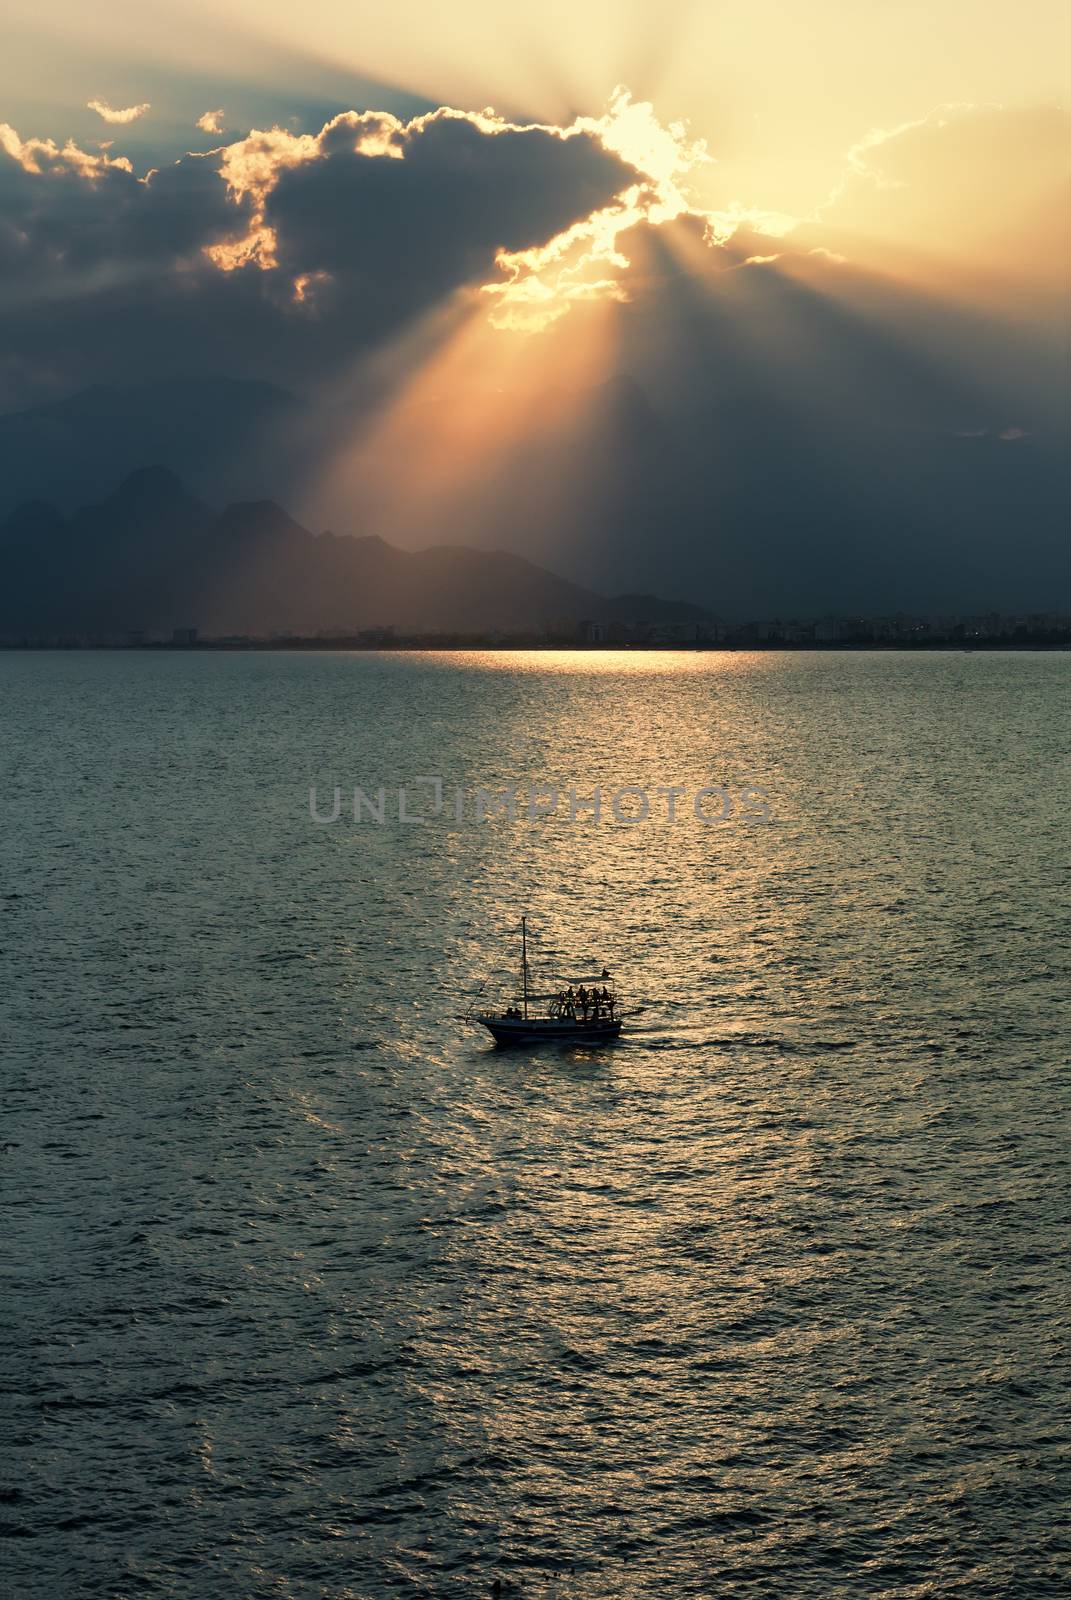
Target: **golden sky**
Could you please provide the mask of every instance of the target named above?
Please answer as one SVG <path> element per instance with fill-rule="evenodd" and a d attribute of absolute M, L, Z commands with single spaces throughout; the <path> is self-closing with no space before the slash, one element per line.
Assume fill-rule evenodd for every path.
<path fill-rule="evenodd" d="M 870 131 L 922 118 L 941 104 L 970 102 L 1020 107 L 1064 101 L 1071 71 L 1071 8 L 1062 0 L 1025 0 L 1013 7 L 990 0 L 727 0 L 687 0 L 665 6 L 626 0 L 419 0 L 395 7 L 362 0 L 323 0 L 299 7 L 286 0 L 137 4 L 123 0 L 87 7 L 78 0 L 59 0 L 44 11 L 30 0 L 9 0 L 6 66 L 0 66 L 0 95 L 24 104 L 35 95 L 49 108 L 80 107 L 94 95 L 121 109 L 154 98 L 154 114 L 165 117 L 193 83 L 254 86 L 283 95 L 319 89 L 359 108 L 368 102 L 345 94 L 346 82 L 375 82 L 433 105 L 493 106 L 510 117 L 568 123 L 577 114 L 599 115 L 618 83 L 653 103 L 663 121 L 684 119 L 716 158 L 701 177 L 700 198 L 708 205 L 744 204 L 797 213 L 816 207 L 836 181 L 845 152 Z M 58 134 L 66 130 L 48 126 L 28 131 Z"/>

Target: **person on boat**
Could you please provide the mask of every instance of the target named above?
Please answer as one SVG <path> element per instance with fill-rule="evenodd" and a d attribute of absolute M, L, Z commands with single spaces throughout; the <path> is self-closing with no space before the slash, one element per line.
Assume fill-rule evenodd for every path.
<path fill-rule="evenodd" d="M 580 985 L 577 991 L 577 998 L 581 1012 L 582 1020 L 586 1021 L 588 1016 L 589 998 L 588 993 L 584 985 Z"/>
<path fill-rule="evenodd" d="M 601 1000 L 610 1019 L 613 1020 L 614 1012 L 614 995 L 604 986 L 601 992 Z"/>

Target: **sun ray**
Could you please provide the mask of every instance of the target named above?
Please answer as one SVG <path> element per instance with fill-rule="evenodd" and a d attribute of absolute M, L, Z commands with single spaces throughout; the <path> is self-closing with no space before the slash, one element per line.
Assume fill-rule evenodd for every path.
<path fill-rule="evenodd" d="M 611 301 L 593 301 L 579 307 L 567 326 L 549 325 L 536 340 L 523 330 L 492 327 L 480 295 L 461 291 L 417 328 L 405 331 L 390 354 L 380 354 L 373 365 L 362 364 L 348 382 L 366 398 L 350 434 L 335 446 L 330 461 L 319 465 L 316 482 L 317 505 L 334 518 L 336 507 L 352 507 L 368 531 L 389 527 L 391 538 L 411 544 L 438 538 L 454 521 L 469 491 L 496 482 L 514 450 L 537 450 L 550 437 L 566 433 L 578 423 L 584 396 L 611 371 L 613 352 Z"/>

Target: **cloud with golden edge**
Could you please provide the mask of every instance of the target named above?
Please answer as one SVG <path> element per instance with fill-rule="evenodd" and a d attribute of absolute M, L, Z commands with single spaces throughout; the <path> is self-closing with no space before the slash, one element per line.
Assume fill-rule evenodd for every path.
<path fill-rule="evenodd" d="M 617 276 L 631 264 L 618 247 L 619 235 L 642 221 L 658 226 L 689 213 L 702 216 L 687 194 L 687 180 L 696 168 L 713 160 L 703 140 L 689 141 L 684 123 L 661 124 L 650 102 L 634 102 L 628 90 L 619 86 L 602 118 L 579 117 L 568 131 L 592 134 L 604 147 L 635 167 L 645 180 L 621 193 L 613 205 L 600 209 L 541 246 L 525 251 L 500 251 L 495 260 L 506 281 L 485 284 L 482 291 L 494 300 L 491 325 L 504 330 L 538 332 L 560 318 L 577 302 L 599 300 L 627 301 L 628 292 Z M 712 229 L 711 242 L 723 242 Z"/>
<path fill-rule="evenodd" d="M 691 141 L 682 122 L 661 123 L 649 102 L 635 102 L 625 88 L 617 89 L 602 117 L 579 116 L 570 126 L 511 122 L 493 111 L 463 112 L 447 106 L 404 122 L 389 112 L 344 112 L 327 123 L 318 134 L 296 134 L 280 127 L 256 131 L 217 152 L 229 198 L 247 211 L 244 229 L 229 240 L 207 246 L 206 256 L 220 271 L 231 272 L 254 266 L 266 272 L 279 265 L 279 238 L 267 215 L 270 198 L 285 173 L 343 151 L 372 159 L 404 160 L 416 140 L 446 123 L 463 123 L 490 138 L 538 133 L 565 142 L 584 136 L 637 175 L 611 201 L 542 243 L 522 250 L 500 249 L 494 259 L 502 278 L 480 286 L 491 302 L 490 323 L 500 329 L 536 331 L 559 319 L 577 302 L 628 299 L 619 275 L 630 266 L 617 245 L 620 234 L 642 221 L 659 226 L 690 212 L 706 220 L 710 244 L 722 244 L 751 213 L 716 214 L 698 211 L 689 193 L 689 176 L 712 159 L 703 140 Z M 304 282 L 294 281 L 293 299 L 301 304 L 307 297 Z"/>
<path fill-rule="evenodd" d="M 132 173 L 132 165 L 126 157 L 109 157 L 106 153 L 95 154 L 85 151 L 69 140 L 61 147 L 52 139 L 31 138 L 23 141 L 12 126 L 0 122 L 0 148 L 27 173 L 36 176 L 63 174 L 73 174 L 93 183 L 111 169 Z"/>
<path fill-rule="evenodd" d="M 233 271 L 252 264 L 267 272 L 278 264 L 276 232 L 265 220 L 266 203 L 284 173 L 342 151 L 370 159 L 405 159 L 407 147 L 438 124 L 463 123 L 488 137 L 539 132 L 563 140 L 594 131 L 581 121 L 566 129 L 540 124 L 519 124 L 506 121 L 489 108 L 479 112 L 466 112 L 446 106 L 404 122 L 388 111 L 343 112 L 324 125 L 319 134 L 295 134 L 276 125 L 269 130 L 252 130 L 247 137 L 210 154 L 220 155 L 220 174 L 235 205 L 249 204 L 250 211 L 245 231 L 229 241 L 209 247 L 205 254 L 221 271 Z"/>
<path fill-rule="evenodd" d="M 613 204 L 594 213 L 538 248 L 517 252 L 500 251 L 495 260 L 506 281 L 484 285 L 482 292 L 493 298 L 492 325 L 503 330 L 537 332 L 559 319 L 577 302 L 596 300 L 627 302 L 631 296 L 621 277 L 631 264 L 621 247 L 621 236 L 642 222 L 657 228 L 688 216 L 702 224 L 703 243 L 711 250 L 726 246 L 740 229 L 750 229 L 770 239 L 780 239 L 796 228 L 799 218 L 735 203 L 721 210 L 708 210 L 696 204 L 690 193 L 690 179 L 698 168 L 713 161 L 704 140 L 690 140 L 683 122 L 660 123 L 651 102 L 634 102 L 628 90 L 619 86 L 602 118 L 579 118 L 572 128 L 593 134 L 601 144 L 635 166 L 645 181 L 624 191 Z M 776 253 L 751 257 L 749 265 L 777 261 Z"/>
<path fill-rule="evenodd" d="M 87 107 L 95 112 L 106 122 L 110 124 L 129 124 L 140 118 L 151 109 L 151 105 L 147 102 L 120 109 L 113 108 L 105 101 L 95 99 L 87 102 Z"/>
<path fill-rule="evenodd" d="M 210 154 L 220 154 L 220 173 L 233 203 L 251 202 L 250 219 L 244 232 L 231 240 L 204 248 L 206 257 L 222 272 L 231 272 L 252 264 L 267 272 L 277 265 L 277 238 L 274 230 L 265 224 L 264 208 L 267 198 L 283 171 L 316 159 L 321 153 L 325 135 L 342 120 L 337 118 L 325 126 L 320 135 L 294 134 L 278 126 L 266 131 L 254 130 L 245 138 Z"/>
<path fill-rule="evenodd" d="M 208 134 L 217 134 L 223 131 L 224 108 L 208 111 L 198 118 L 195 125 L 199 130 Z"/>

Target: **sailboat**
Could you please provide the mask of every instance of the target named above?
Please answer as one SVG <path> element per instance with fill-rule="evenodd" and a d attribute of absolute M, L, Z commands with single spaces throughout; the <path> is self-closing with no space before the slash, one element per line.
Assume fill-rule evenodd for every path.
<path fill-rule="evenodd" d="M 622 1011 L 614 981 L 606 968 L 596 977 L 562 979 L 562 988 L 553 992 L 534 992 L 531 986 L 528 956 L 527 917 L 521 917 L 521 993 L 501 1010 L 477 1010 L 462 1018 L 484 1027 L 499 1045 L 543 1042 L 604 1043 L 620 1036 L 624 1017 L 637 1014 L 643 1007 Z"/>

